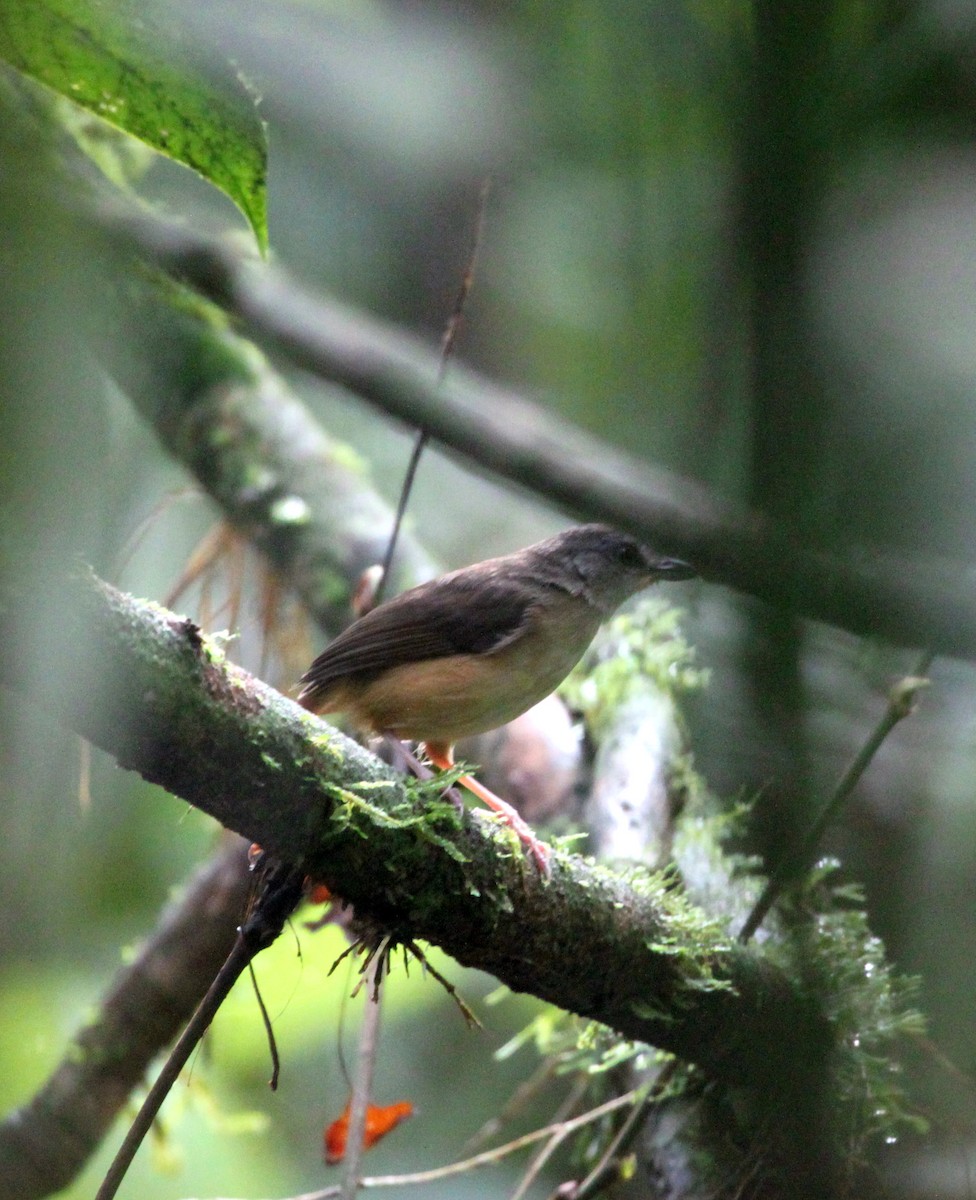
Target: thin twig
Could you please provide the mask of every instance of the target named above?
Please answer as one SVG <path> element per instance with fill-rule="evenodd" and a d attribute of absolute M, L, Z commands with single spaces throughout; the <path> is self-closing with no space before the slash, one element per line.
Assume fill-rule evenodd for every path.
<path fill-rule="evenodd" d="M 838 782 L 833 793 L 824 805 L 804 839 L 792 853 L 787 853 L 770 876 L 763 891 L 739 933 L 739 941 L 744 943 L 750 940 L 787 884 L 813 860 L 824 833 L 850 795 L 886 738 L 898 723 L 912 713 L 918 692 L 930 683 L 926 677 L 935 656 L 927 650 L 919 660 L 914 673 L 900 680 L 890 691 L 888 705 L 877 724 Z"/>
<path fill-rule="evenodd" d="M 386 583 L 389 577 L 402 524 L 420 461 L 429 439 L 429 435 L 426 429 L 421 428 L 417 431 L 402 485 L 392 528 L 373 597 L 369 606 L 374 607 L 381 603 Z"/>
<path fill-rule="evenodd" d="M 570 1092 L 564 1099 L 557 1112 L 554 1124 L 559 1124 L 559 1129 L 531 1159 L 525 1172 L 515 1191 L 510 1200 L 522 1200 L 549 1160 L 571 1132 L 565 1127 L 570 1114 L 578 1105 L 591 1081 L 585 1073 L 581 1073 Z"/>
<path fill-rule="evenodd" d="M 250 953 L 240 933 L 234 947 L 198 1008 L 175 1045 L 130 1127 L 96 1194 L 96 1200 L 113 1200 L 134 1157 L 155 1120 L 163 1102 L 175 1083 L 180 1073 L 212 1021 L 219 1007 L 250 960 Z"/>
<path fill-rule="evenodd" d="M 254 968 L 252 958 L 247 965 L 253 990 L 260 1014 L 265 1032 L 272 1064 L 272 1074 L 268 1085 L 273 1092 L 277 1090 L 280 1073 L 280 1057 L 272 1023 L 259 986 Z"/>
<path fill-rule="evenodd" d="M 461 324 L 466 303 L 473 283 L 480 246 L 483 238 L 490 184 L 490 176 L 484 180 L 480 193 L 475 231 L 466 267 L 442 340 L 436 383 L 439 389 L 445 380 L 449 363 Z M 372 602 L 373 607 L 380 603 L 389 576 L 402 523 L 421 458 L 429 440 L 429 430 L 422 425 L 417 432 L 399 498 L 393 526 Z"/>
<path fill-rule="evenodd" d="M 359 1173 L 364 1147 L 367 1112 L 370 1101 L 378 1041 L 381 1001 L 380 979 L 383 971 L 384 953 L 380 952 L 370 959 L 365 971 L 365 1007 L 360 1030 L 356 1072 L 350 1102 L 350 1111 L 340 1195 L 342 1200 L 352 1200 L 360 1186 Z"/>
<path fill-rule="evenodd" d="M 672 1059 L 663 1066 L 656 1079 L 643 1089 L 643 1095 L 639 1092 L 637 1101 L 621 1127 L 597 1162 L 572 1194 L 572 1200 L 589 1200 L 605 1187 L 610 1180 L 617 1177 L 619 1162 L 637 1137 L 653 1106 L 657 1102 L 675 1070 L 676 1060 Z"/>
<path fill-rule="evenodd" d="M 972 603 L 970 563 L 889 552 L 884 547 L 852 546 L 842 556 L 805 545 L 790 530 L 759 513 L 736 508 L 708 488 L 625 453 L 554 416 L 550 410 L 457 366 L 448 386 L 438 389 L 432 381 L 429 348 L 376 320 L 309 291 L 279 267 L 254 263 L 217 241 L 148 214 L 115 210 L 101 214 L 111 233 L 237 315 L 262 341 L 275 345 L 300 367 L 347 387 L 400 420 L 427 430 L 433 439 L 581 518 L 608 521 L 692 562 L 704 577 L 803 616 L 902 645 L 928 644 L 938 653 L 976 659 L 976 608 Z"/>
<path fill-rule="evenodd" d="M 481 1167 L 495 1165 L 504 1158 L 529 1146 L 561 1133 L 566 1136 L 611 1113 L 634 1103 L 637 1093 L 632 1091 L 604 1103 L 568 1121 L 551 1124 L 521 1136 L 503 1145 L 464 1160 L 426 1171 L 406 1174 L 364 1177 L 358 1182 L 361 1189 L 424 1185 L 467 1173 Z M 340 1195 L 340 1185 L 294 1196 L 288 1200 L 329 1200 Z"/>
<path fill-rule="evenodd" d="M 161 1105 L 231 989 L 256 954 L 275 939 L 284 921 L 300 900 L 302 876 L 284 867 L 278 867 L 270 878 L 269 885 L 245 922 L 240 928 L 234 946 L 168 1057 L 126 1135 L 98 1190 L 95 1200 L 113 1200 L 135 1155 L 157 1117 Z"/>
<path fill-rule="evenodd" d="M 563 1128 L 553 1134 L 531 1161 L 514 1191 L 511 1195 L 510 1200 L 523 1200 L 529 1190 L 553 1155 L 570 1135 L 570 1130 Z"/>

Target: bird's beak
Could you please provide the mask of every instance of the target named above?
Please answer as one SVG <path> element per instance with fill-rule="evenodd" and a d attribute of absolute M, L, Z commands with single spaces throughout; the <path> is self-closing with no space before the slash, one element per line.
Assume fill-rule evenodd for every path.
<path fill-rule="evenodd" d="M 693 566 L 677 558 L 658 558 L 651 561 L 649 565 L 652 576 L 656 579 L 661 579 L 670 582 L 686 580 L 698 577 L 698 572 Z"/>

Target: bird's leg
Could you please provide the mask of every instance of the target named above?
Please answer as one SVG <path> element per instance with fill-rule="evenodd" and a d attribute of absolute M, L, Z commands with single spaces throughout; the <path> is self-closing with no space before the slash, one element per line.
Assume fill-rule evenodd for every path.
<path fill-rule="evenodd" d="M 502 817 L 531 853 L 543 874 L 548 877 L 550 871 L 549 860 L 550 848 L 538 838 L 514 807 L 469 775 L 463 775 L 456 781 Z M 432 764 L 443 771 L 454 767 L 453 746 L 428 742 L 423 745 Z"/>
<path fill-rule="evenodd" d="M 411 773 L 419 780 L 424 781 L 434 778 L 434 773 L 425 764 L 421 762 L 411 750 L 408 745 L 391 733 L 383 734 L 394 766 L 403 773 Z M 457 790 L 452 787 L 446 793 L 459 812 L 463 810 L 464 804 Z"/>
<path fill-rule="evenodd" d="M 391 733 L 383 733 L 383 741 L 391 763 L 397 770 L 404 774 L 409 773 L 423 781 L 433 778 L 433 774 L 413 753 L 407 744 Z"/>

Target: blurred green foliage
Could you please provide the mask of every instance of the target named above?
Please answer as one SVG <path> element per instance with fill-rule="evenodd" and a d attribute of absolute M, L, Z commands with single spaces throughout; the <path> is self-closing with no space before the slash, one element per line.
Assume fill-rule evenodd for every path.
<path fill-rule="evenodd" d="M 865 542 L 924 551 L 975 559 L 976 195 L 973 190 L 976 25 L 966 5 L 846 1 L 825 5 L 639 2 L 423 8 L 228 1 L 167 9 L 212 79 L 225 78 L 230 60 L 259 84 L 271 137 L 268 197 L 272 251 L 314 283 L 437 340 L 454 300 L 483 175 L 495 177 L 486 239 L 460 352 L 494 377 L 510 381 L 611 440 L 791 520 L 812 543 L 856 547 Z M 200 497 L 168 507 L 127 562 L 121 551 L 138 524 L 186 481 L 101 372 L 91 348 L 115 270 L 71 216 L 56 151 L 12 119 L 25 95 L 4 76 L 0 199 L 5 316 L 0 328 L 0 449 L 4 568 L 37 594 L 37 620 L 20 647 L 26 661 L 42 660 L 45 623 L 57 622 L 58 598 L 44 586 L 50 564 L 81 558 L 137 593 L 163 597 L 214 513 Z M 95 756 L 89 809 L 78 806 L 78 745 L 14 696 L 0 696 L 0 781 L 4 868 L 0 878 L 0 1074 L 6 1106 L 27 1097 L 106 984 L 122 947 L 149 928 L 162 900 L 207 849 L 213 833 L 199 818 Z M 882 754 L 833 846 L 851 877 L 866 880 L 871 918 L 903 966 L 922 975 L 921 1001 L 936 1040 L 965 1072 L 976 1067 L 971 964 L 976 956 L 973 672 L 969 664 L 937 663 L 931 697 Z M 302 938 L 302 961 L 286 937 L 257 967 L 286 1059 L 282 1093 L 268 1097 L 262 1031 L 245 985 L 235 993 L 178 1101 L 196 1118 L 174 1118 L 161 1156 L 188 1164 L 174 1182 L 141 1160 L 130 1188 L 145 1194 L 279 1194 L 321 1183 L 318 1137 L 346 1100 L 337 1061 L 337 1007 L 348 980 L 323 976 L 340 943 L 332 932 Z M 871 725 L 901 652 L 858 646 L 835 631 L 783 628 L 747 602 L 702 593 L 688 625 L 714 681 L 690 714 L 697 759 L 718 792 L 761 791 L 769 802 L 764 848 L 774 854 Z M 379 1073 L 385 1099 L 410 1097 L 422 1111 L 374 1153 L 377 1172 L 446 1160 L 529 1066 L 490 1063 L 488 1050 L 516 1032 L 534 1010 L 522 999 L 491 1011 L 491 1035 L 470 1034 L 434 983 L 393 979 Z M 466 562 L 555 528 L 560 517 L 431 453 L 421 471 L 413 522 L 445 562 Z M 397 491 L 409 439 L 359 403 L 296 380 L 327 424 L 358 447 L 388 496 Z M 139 183 L 140 194 L 204 230 L 232 225 L 233 210 L 197 177 L 160 158 Z M 239 178 L 249 154 L 245 206 L 261 240 L 259 122 L 250 107 L 246 134 L 197 170 Z M 971 1129 L 974 1095 L 930 1060 L 920 1063 L 914 1085 L 936 1117 Z M 258 666 L 255 607 L 246 610 L 240 653 Z M 234 1132 L 235 1115 L 268 1113 L 263 1132 Z M 486 985 L 442 964 L 471 1000 Z M 484 1194 L 479 1180 L 448 1185 L 443 1195 Z M 27 15 L 27 0 L 4 0 L 4 17 Z M 907 1154 L 895 1163 L 905 1180 L 922 1160 Z M 71 1192 L 90 1196 L 98 1165 Z"/>

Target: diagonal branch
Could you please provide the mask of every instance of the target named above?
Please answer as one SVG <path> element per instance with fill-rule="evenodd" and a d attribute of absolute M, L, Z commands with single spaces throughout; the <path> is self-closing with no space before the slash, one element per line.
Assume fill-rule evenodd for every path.
<path fill-rule="evenodd" d="M 172 1040 L 197 1004 L 233 945 L 250 883 L 246 859 L 246 844 L 235 838 L 196 874 L 185 892 L 165 911 L 151 940 L 120 971 L 95 1018 L 79 1032 L 56 1070 L 30 1101 L 4 1119 L 0 1127 L 0 1190 L 6 1197 L 41 1197 L 65 1188 L 93 1154 L 160 1049 Z"/>
<path fill-rule="evenodd" d="M 423 809 L 405 793 L 402 781 L 375 757 L 224 659 L 191 622 L 129 598 L 91 577 L 62 579 L 65 621 L 52 635 L 52 663 L 33 666 L 17 654 L 17 611 L 9 605 L 0 630 L 0 678 L 26 691 L 56 717 L 145 777 L 176 793 L 280 857 L 302 866 L 398 938 L 422 937 L 441 946 L 463 963 L 489 971 L 516 990 L 527 991 L 698 1063 L 712 1075 L 746 1084 L 770 1084 L 790 1078 L 798 1039 L 826 1051 L 827 1034 L 810 1000 L 799 997 L 782 974 L 748 948 L 738 947 L 703 922 L 689 934 L 688 908 L 666 885 L 639 878 L 632 883 L 566 854 L 556 853 L 552 881 L 545 883 L 484 813 L 456 818 L 449 804 Z"/>
<path fill-rule="evenodd" d="M 785 529 L 759 514 L 736 508 L 702 486 L 631 457 L 458 365 L 442 388 L 436 387 L 436 353 L 420 342 L 306 289 L 280 269 L 257 263 L 220 243 L 146 215 L 105 217 L 111 233 L 239 316 L 256 336 L 284 352 L 297 365 L 347 387 L 478 464 L 561 505 L 576 516 L 607 520 L 693 561 L 705 577 L 809 618 L 826 621 L 856 633 L 970 658 L 976 656 L 976 611 L 971 604 L 967 564 L 914 558 L 911 562 L 868 546 L 842 557 L 803 546 Z"/>
<path fill-rule="evenodd" d="M 229 330 L 221 312 L 162 278 L 145 279 L 134 271 L 98 347 L 102 360 L 172 456 L 184 465 L 219 506 L 226 520 L 261 551 L 281 579 L 299 594 L 307 610 L 322 627 L 336 633 L 349 619 L 348 595 L 362 571 L 383 558 L 394 515 L 372 486 L 364 465 L 350 448 L 329 435 L 255 346 Z M 434 566 L 411 533 L 403 532 L 392 584 L 402 589 L 434 574 Z"/>

